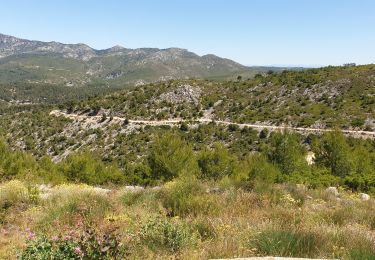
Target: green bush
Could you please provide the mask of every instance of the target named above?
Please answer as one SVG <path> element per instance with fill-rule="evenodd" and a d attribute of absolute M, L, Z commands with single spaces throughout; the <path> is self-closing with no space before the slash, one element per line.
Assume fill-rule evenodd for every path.
<path fill-rule="evenodd" d="M 213 213 L 218 210 L 218 206 L 216 202 L 207 194 L 205 192 L 204 186 L 195 177 L 191 176 L 178 179 L 172 182 L 166 184 L 166 186 L 159 195 L 163 205 L 168 211 L 170 216 L 180 216 L 191 215 L 206 214 Z"/>
<path fill-rule="evenodd" d="M 125 182 L 129 184 L 136 185 L 140 185 L 145 186 L 152 185 L 158 183 L 156 182 L 158 181 L 153 178 L 151 170 L 148 164 L 140 163 L 137 163 L 133 164 L 127 164 L 125 170 L 126 175 L 125 176 Z"/>
<path fill-rule="evenodd" d="M 3 180 L 8 180 L 16 178 L 34 182 L 44 182 L 51 183 L 55 184 L 64 182 L 66 179 L 62 174 L 62 173 L 57 170 L 57 166 L 53 163 L 49 157 L 43 157 L 38 161 L 30 154 L 24 152 L 18 151 L 12 151 L 0 138 L 0 178 Z"/>
<path fill-rule="evenodd" d="M 195 245 L 197 241 L 197 235 L 190 229 L 188 225 L 182 223 L 175 219 L 166 219 L 154 218 L 149 220 L 144 224 L 143 224 L 139 233 L 142 244 L 143 243 L 153 250 L 162 249 L 168 250 L 173 252 L 177 252 L 184 248 L 190 247 Z"/>
<path fill-rule="evenodd" d="M 234 157 L 230 155 L 229 151 L 224 147 L 222 145 L 216 144 L 212 150 L 207 149 L 202 151 L 198 156 L 198 164 L 200 168 L 201 172 L 201 177 L 208 179 L 218 180 L 226 176 L 230 176 L 233 174 L 236 163 L 238 163 Z"/>
<path fill-rule="evenodd" d="M 304 147 L 300 143 L 300 141 L 297 135 L 289 132 L 285 132 L 283 133 L 273 133 L 271 136 L 271 149 L 269 153 L 269 158 L 271 162 L 278 166 L 282 174 L 287 175 L 298 172 L 299 173 L 307 171 L 307 163 L 304 157 L 305 151 Z"/>
<path fill-rule="evenodd" d="M 81 259 L 80 250 L 76 244 L 72 241 L 61 241 L 60 243 L 56 244 L 45 236 L 41 236 L 34 239 L 27 240 L 26 248 L 20 253 L 19 259 L 23 260 L 44 259 Z"/>
<path fill-rule="evenodd" d="M 81 153 L 73 154 L 66 159 L 60 166 L 60 169 L 69 181 L 80 183 L 85 183 L 91 185 L 97 185 L 109 183 L 123 183 L 125 178 L 123 173 L 116 167 L 112 165 L 106 165 L 98 158 L 88 152 L 83 152 Z"/>
<path fill-rule="evenodd" d="M 169 181 L 178 176 L 185 174 L 195 174 L 198 172 L 198 168 L 196 160 L 191 147 L 187 142 L 183 140 L 179 137 L 173 134 L 167 134 L 163 136 L 157 136 L 154 141 L 154 143 L 148 156 L 148 163 L 151 170 L 152 178 L 155 180 L 159 180 L 163 182 Z"/>
<path fill-rule="evenodd" d="M 316 157 L 315 162 L 319 165 L 327 167 L 331 170 L 331 174 L 335 176 L 344 177 L 350 174 L 353 166 L 350 154 L 350 148 L 347 142 L 345 136 L 340 132 L 336 131 L 334 132 L 325 133 L 321 139 L 316 139 L 313 145 L 313 149 Z"/>
<path fill-rule="evenodd" d="M 8 180 L 16 177 L 19 178 L 23 178 L 26 176 L 34 174 L 38 170 L 38 166 L 36 160 L 30 154 L 23 152 L 16 151 L 12 151 L 5 143 L 1 138 L 0 140 L 0 177 L 4 180 Z"/>
<path fill-rule="evenodd" d="M 263 185 L 275 183 L 280 175 L 280 172 L 274 165 L 267 161 L 267 160 L 263 155 L 259 154 L 254 154 L 247 157 L 242 163 L 238 169 L 238 173 L 240 180 L 242 183 L 241 185 L 247 187 L 252 188 L 257 185 Z"/>

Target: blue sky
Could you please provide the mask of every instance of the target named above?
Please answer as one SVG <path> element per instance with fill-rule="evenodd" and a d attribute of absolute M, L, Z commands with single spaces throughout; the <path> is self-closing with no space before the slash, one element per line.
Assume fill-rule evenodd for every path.
<path fill-rule="evenodd" d="M 192 0 L 45 0 L 7 0 L 0 3 L 0 33 L 7 34 L 29 39 L 48 41 L 54 40 L 66 43 L 75 43 L 82 42 L 99 49 L 110 47 L 117 44 L 130 48 L 153 47 L 163 48 L 174 47 L 186 48 L 201 55 L 211 53 L 234 60 L 247 65 L 338 65 L 348 62 L 355 62 L 359 64 L 375 63 L 375 0 Z"/>

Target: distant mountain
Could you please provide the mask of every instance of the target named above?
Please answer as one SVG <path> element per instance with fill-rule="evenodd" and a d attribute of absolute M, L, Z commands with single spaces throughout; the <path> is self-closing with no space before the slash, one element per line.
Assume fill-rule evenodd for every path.
<path fill-rule="evenodd" d="M 55 42 L 46 42 L 26 40 L 6 35 L 0 33 L 0 90 L 5 90 L 0 95 L 0 99 L 13 101 L 54 102 L 82 97 L 132 85 L 142 85 L 147 83 L 172 79 L 200 78 L 205 79 L 235 79 L 239 74 L 243 77 L 252 77 L 257 73 L 266 71 L 270 68 L 262 67 L 247 67 L 228 59 L 221 58 L 211 54 L 200 56 L 185 49 L 173 48 L 164 49 L 150 48 L 130 49 L 118 46 L 102 50 L 96 50 L 84 44 L 66 44 Z"/>
<path fill-rule="evenodd" d="M 56 42 L 48 42 L 34 41 L 22 39 L 11 36 L 0 34 L 0 58 L 14 55 L 25 54 L 59 54 L 66 58 L 72 58 L 85 61 L 97 56 L 97 51 L 84 44 L 64 44 Z"/>

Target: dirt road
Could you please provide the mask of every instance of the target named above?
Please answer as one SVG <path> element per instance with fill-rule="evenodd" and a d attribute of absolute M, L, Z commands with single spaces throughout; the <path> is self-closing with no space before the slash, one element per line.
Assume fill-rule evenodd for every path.
<path fill-rule="evenodd" d="M 296 132 L 305 133 L 321 133 L 334 131 L 334 129 L 308 128 L 301 127 L 283 126 L 279 126 L 258 124 L 240 123 L 236 123 L 228 121 L 214 120 L 215 123 L 219 124 L 228 125 L 236 125 L 240 127 L 244 127 L 246 126 L 258 130 L 267 129 L 271 131 L 280 130 L 288 130 Z M 179 124 L 182 122 L 190 122 L 192 120 L 176 119 L 170 119 L 166 120 L 128 120 L 130 124 L 135 124 L 156 126 L 169 125 L 174 125 Z M 65 112 L 58 110 L 54 110 L 50 112 L 50 115 L 59 116 L 64 116 L 64 117 L 76 120 L 86 120 L 88 119 L 101 120 L 103 116 L 93 116 L 73 114 L 69 114 Z M 344 134 L 356 137 L 371 138 L 375 138 L 375 132 L 371 131 L 366 131 L 346 130 L 341 130 Z M 203 117 L 193 120 L 192 122 L 204 123 L 208 123 L 213 122 L 214 121 L 211 119 Z M 115 122 L 121 122 L 125 121 L 125 118 L 115 116 L 111 119 Z"/>

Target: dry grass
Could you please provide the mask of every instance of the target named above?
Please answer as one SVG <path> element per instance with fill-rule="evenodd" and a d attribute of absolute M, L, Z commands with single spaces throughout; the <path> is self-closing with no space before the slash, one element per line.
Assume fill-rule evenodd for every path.
<path fill-rule="evenodd" d="M 102 232 L 109 229 L 115 230 L 125 246 L 129 258 L 161 259 L 170 258 L 193 259 L 226 258 L 273 255 L 278 256 L 357 259 L 375 259 L 375 222 L 373 214 L 375 210 L 375 201 L 359 201 L 357 194 L 342 191 L 339 199 L 330 197 L 322 191 L 306 189 L 294 186 L 274 186 L 263 192 L 258 193 L 230 188 L 221 193 L 209 194 L 205 192 L 206 185 L 195 181 L 188 182 L 179 180 L 169 184 L 159 190 L 146 189 L 134 192 L 126 192 L 120 188 L 110 192 L 85 185 L 64 185 L 51 188 L 48 195 L 38 199 L 30 199 L 29 189 L 21 182 L 4 183 L 0 187 L 1 201 L 12 201 L 1 209 L 0 244 L 0 259 L 12 259 L 24 248 L 28 240 L 26 231 L 27 227 L 38 236 L 43 234 L 50 238 L 59 234 L 79 233 L 90 227 Z"/>

